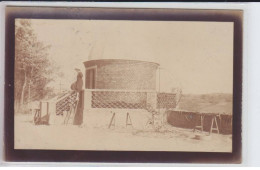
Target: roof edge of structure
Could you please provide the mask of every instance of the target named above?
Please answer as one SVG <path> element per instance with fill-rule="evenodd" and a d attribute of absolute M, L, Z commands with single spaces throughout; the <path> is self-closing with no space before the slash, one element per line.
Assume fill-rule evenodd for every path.
<path fill-rule="evenodd" d="M 160 66 L 160 64 L 158 63 L 149 61 L 137 60 L 121 59 L 97 59 L 93 60 L 89 60 L 82 63 L 86 66 L 87 63 L 102 62 L 110 62 L 108 61 L 113 62 L 127 62 L 125 61 L 140 63 L 149 63 L 153 65 Z"/>

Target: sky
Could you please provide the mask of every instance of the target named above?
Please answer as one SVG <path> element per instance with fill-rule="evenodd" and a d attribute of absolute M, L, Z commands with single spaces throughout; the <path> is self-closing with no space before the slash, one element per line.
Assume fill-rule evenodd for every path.
<path fill-rule="evenodd" d="M 79 68 L 84 72 L 84 67 L 83 62 L 96 59 L 129 59 L 156 62 L 160 64 L 160 81 L 157 74 L 157 90 L 168 92 L 173 88 L 181 88 L 184 93 L 200 94 L 215 93 L 232 93 L 233 89 L 233 22 L 199 22 L 177 21 L 123 21 L 101 20 L 57 20 L 35 19 L 32 22 L 32 26 L 39 39 L 47 45 L 51 45 L 49 57 L 55 65 L 60 66 L 60 71 L 64 73 L 64 77 L 55 79 L 49 86 L 58 87 L 61 81 L 62 88 L 70 88 L 70 84 L 76 79 L 76 73 L 75 68 Z M 160 90 L 158 88 L 160 83 Z"/>

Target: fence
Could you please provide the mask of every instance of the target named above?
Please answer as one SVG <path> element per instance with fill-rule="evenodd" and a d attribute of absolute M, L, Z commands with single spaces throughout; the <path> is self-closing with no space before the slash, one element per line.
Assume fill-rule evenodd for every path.
<path fill-rule="evenodd" d="M 72 91 L 73 92 L 69 92 L 57 98 L 56 107 L 56 114 L 58 115 L 63 114 L 63 111 L 69 111 L 70 109 L 70 105 L 75 102 L 77 97 L 77 93 Z"/>
<path fill-rule="evenodd" d="M 216 117 L 219 128 L 220 133 L 225 134 L 232 134 L 232 124 L 233 118 L 232 120 L 232 115 L 225 114 L 205 113 L 190 112 L 182 111 L 167 111 L 167 119 L 168 123 L 176 127 L 187 128 L 193 129 L 194 127 L 200 123 L 200 116 L 203 115 L 204 117 L 203 130 L 206 131 L 210 131 L 211 121 L 212 116 L 217 115 Z"/>
<path fill-rule="evenodd" d="M 167 108 L 165 109 L 175 108 L 176 106 L 176 94 L 172 93 L 157 93 L 157 108 Z"/>
<path fill-rule="evenodd" d="M 171 108 L 175 108 L 175 94 L 171 93 L 159 93 L 155 91 L 145 91 L 123 90 L 118 90 L 96 89 L 86 89 L 84 95 L 84 97 L 79 99 L 85 101 L 78 101 L 87 106 L 86 109 L 96 109 L 100 108 L 119 109 L 144 109 L 148 111 L 148 112 L 155 111 L 160 108 L 170 109 Z M 71 91 L 58 97 L 56 101 L 56 115 L 63 114 L 64 111 L 68 111 L 70 109 L 70 105 L 76 101 L 77 96 L 76 92 Z"/>
<path fill-rule="evenodd" d="M 86 90 L 92 92 L 87 94 L 87 95 L 91 95 L 91 108 L 107 108 L 128 109 L 147 109 L 148 107 L 152 107 L 153 109 L 164 108 L 174 108 L 175 106 L 175 94 L 171 93 L 158 93 L 155 91 L 144 91 L 122 90 L 110 90 L 88 89 L 89 90 Z"/>
<path fill-rule="evenodd" d="M 144 109 L 146 106 L 147 93 L 145 92 L 133 92 L 113 91 L 93 91 L 92 94 L 92 98 L 91 105 L 92 103 L 92 108 L 111 108 L 130 109 Z"/>

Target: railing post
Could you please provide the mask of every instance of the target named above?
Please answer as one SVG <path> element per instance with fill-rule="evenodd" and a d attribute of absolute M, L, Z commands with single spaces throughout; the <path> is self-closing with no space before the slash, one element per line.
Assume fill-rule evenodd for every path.
<path fill-rule="evenodd" d="M 88 110 L 92 108 L 92 94 L 93 96 L 92 92 L 94 92 L 89 90 L 84 90 L 84 109 L 87 109 Z"/>
<path fill-rule="evenodd" d="M 156 109 L 157 105 L 156 107 L 157 103 L 157 95 L 156 94 L 158 93 L 154 92 L 148 92 L 147 95 L 147 100 L 146 104 L 153 108 L 154 109 Z"/>

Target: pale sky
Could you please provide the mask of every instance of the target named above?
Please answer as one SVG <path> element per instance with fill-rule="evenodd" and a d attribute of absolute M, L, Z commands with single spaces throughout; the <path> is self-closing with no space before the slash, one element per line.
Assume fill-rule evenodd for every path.
<path fill-rule="evenodd" d="M 232 93 L 233 85 L 233 22 L 195 22 L 173 21 L 122 21 L 100 20 L 49 20 L 41 19 L 39 20 L 32 20 L 32 25 L 40 41 L 52 46 L 50 52 L 50 57 L 61 69 L 65 76 L 63 79 L 58 79 L 49 85 L 57 87 L 61 80 L 64 88 L 69 88 L 71 83 L 75 80 L 76 73 L 73 68 L 79 68 L 84 72 L 84 67 L 83 62 L 92 59 L 130 59 L 155 62 L 159 63 L 161 68 L 160 91 L 168 91 L 173 87 L 178 87 L 182 88 L 184 93 L 194 93 L 198 94 L 213 93 Z M 157 86 L 160 81 L 157 80 Z"/>

